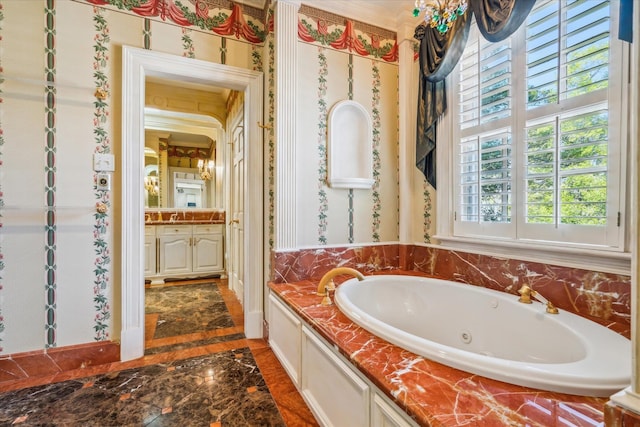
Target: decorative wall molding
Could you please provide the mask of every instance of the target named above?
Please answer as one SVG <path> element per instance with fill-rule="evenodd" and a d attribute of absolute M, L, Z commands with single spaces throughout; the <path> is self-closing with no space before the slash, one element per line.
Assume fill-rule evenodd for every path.
<path fill-rule="evenodd" d="M 415 178 L 417 170 L 415 166 L 415 143 L 416 131 L 417 95 L 413 88 L 417 87 L 418 67 L 413 58 L 415 43 L 410 39 L 404 37 L 399 46 L 399 55 L 400 59 L 398 77 L 398 101 L 399 105 L 398 130 L 399 145 L 398 156 L 399 164 L 398 179 L 399 213 L 398 217 L 399 225 L 399 242 L 404 243 L 409 243 L 417 240 L 413 235 L 414 214 L 415 210 L 414 195 L 418 192 L 417 188 L 420 184 Z"/>
<path fill-rule="evenodd" d="M 297 98 L 298 90 L 297 83 L 298 53 L 297 48 L 296 27 L 299 5 L 293 3 L 278 1 L 275 5 L 275 17 L 278 31 L 274 33 L 276 60 L 276 80 L 275 113 L 276 168 L 278 172 L 275 178 L 276 182 L 276 249 L 283 249 L 290 248 L 296 246 L 297 230 L 297 178 L 296 174 L 297 112 Z"/>

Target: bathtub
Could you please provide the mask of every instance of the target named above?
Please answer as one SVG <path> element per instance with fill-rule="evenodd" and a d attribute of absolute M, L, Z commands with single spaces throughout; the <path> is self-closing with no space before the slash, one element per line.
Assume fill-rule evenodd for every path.
<path fill-rule="evenodd" d="M 509 383 L 545 390 L 587 396 L 609 396 L 629 385 L 631 380 L 631 344 L 628 339 L 594 322 L 563 310 L 558 314 L 547 314 L 543 304 L 536 301 L 531 304 L 520 303 L 515 295 L 450 281 L 420 277 L 384 275 L 367 277 L 362 281 L 351 279 L 338 286 L 335 295 L 335 303 L 343 313 L 358 325 L 389 342 L 433 361 L 475 374 Z"/>

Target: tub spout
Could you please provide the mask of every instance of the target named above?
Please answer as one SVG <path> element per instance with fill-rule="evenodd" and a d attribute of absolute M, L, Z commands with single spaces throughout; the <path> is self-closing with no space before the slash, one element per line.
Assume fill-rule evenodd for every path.
<path fill-rule="evenodd" d="M 538 292 L 534 290 L 528 285 L 523 285 L 518 292 L 519 292 L 521 296 L 518 301 L 522 303 L 531 304 L 532 302 L 531 298 L 534 298 L 539 301 L 546 305 L 546 312 L 552 314 L 558 314 L 559 310 L 548 300 L 544 297 Z"/>
<path fill-rule="evenodd" d="M 358 271 L 352 268 L 344 267 L 339 267 L 331 270 L 324 275 L 320 281 L 317 291 L 317 296 L 324 296 L 331 290 L 335 290 L 335 285 L 333 282 L 333 278 L 339 275 L 347 274 L 356 277 L 360 281 L 364 280 L 364 276 Z"/>

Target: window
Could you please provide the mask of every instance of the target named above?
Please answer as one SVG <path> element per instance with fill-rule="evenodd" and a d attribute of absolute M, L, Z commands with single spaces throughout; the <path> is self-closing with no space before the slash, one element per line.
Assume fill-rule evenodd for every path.
<path fill-rule="evenodd" d="M 449 112 L 453 125 L 453 159 L 455 184 L 451 188 L 455 213 L 452 236 L 463 238 L 607 249 L 618 251 L 625 249 L 620 217 L 623 210 L 624 173 L 623 104 L 624 97 L 622 43 L 612 36 L 617 10 L 614 0 L 540 0 L 519 30 L 507 40 L 496 43 L 487 42 L 473 25 L 465 50 L 450 84 L 450 98 L 454 107 Z"/>

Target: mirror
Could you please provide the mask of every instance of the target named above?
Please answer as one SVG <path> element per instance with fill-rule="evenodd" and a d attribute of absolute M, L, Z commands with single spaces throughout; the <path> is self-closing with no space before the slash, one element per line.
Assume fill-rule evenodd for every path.
<path fill-rule="evenodd" d="M 145 146 L 144 153 L 144 180 L 143 180 L 145 191 L 145 208 L 157 208 L 161 207 L 160 196 L 159 167 L 159 153 L 151 147 Z"/>
<path fill-rule="evenodd" d="M 178 87 L 174 82 L 148 77 L 145 86 L 146 105 L 144 110 L 145 138 L 143 187 L 145 204 L 146 209 L 219 209 L 224 207 L 224 143 L 225 139 L 224 124 L 226 117 L 226 101 L 231 91 L 227 89 L 182 83 Z"/>
<path fill-rule="evenodd" d="M 206 135 L 188 133 L 172 131 L 167 132 L 145 129 L 144 181 L 145 208 L 164 208 L 187 209 L 212 208 L 216 206 L 216 184 L 219 179 L 215 165 L 216 146 L 215 141 Z"/>

